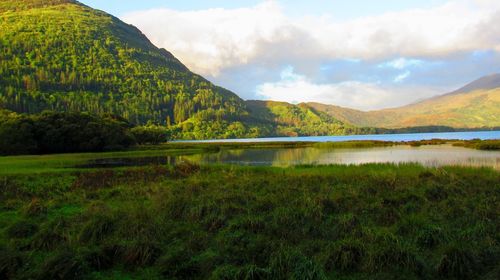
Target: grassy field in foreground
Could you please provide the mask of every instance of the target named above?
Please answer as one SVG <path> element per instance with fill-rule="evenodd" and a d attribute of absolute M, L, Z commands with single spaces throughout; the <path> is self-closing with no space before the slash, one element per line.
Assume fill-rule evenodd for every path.
<path fill-rule="evenodd" d="M 186 163 L 171 167 L 154 167 L 113 170 L 77 171 L 52 174 L 0 176 L 0 278 L 5 279 L 497 279 L 500 272 L 500 219 L 500 173 L 489 169 L 453 168 L 427 169 L 417 165 L 380 165 L 277 168 L 222 166 L 201 166 Z"/>

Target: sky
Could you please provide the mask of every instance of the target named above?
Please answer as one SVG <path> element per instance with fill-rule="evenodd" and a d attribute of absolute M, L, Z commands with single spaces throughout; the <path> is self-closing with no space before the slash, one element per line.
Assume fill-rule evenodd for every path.
<path fill-rule="evenodd" d="M 374 110 L 400 106 L 452 91 L 481 76 L 500 72 L 500 0 L 317 0 L 209 0 L 160 1 L 156 0 L 131 1 L 127 0 L 82 0 L 89 6 L 106 11 L 139 28 L 157 46 L 169 50 L 193 71 L 247 99 L 261 99 L 292 102 L 318 102 L 365 110 Z"/>

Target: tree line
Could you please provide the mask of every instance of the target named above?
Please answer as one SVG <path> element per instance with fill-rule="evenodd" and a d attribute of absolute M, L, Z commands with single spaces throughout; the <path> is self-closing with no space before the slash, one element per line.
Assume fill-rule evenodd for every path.
<path fill-rule="evenodd" d="M 111 115 L 94 116 L 87 113 L 72 112 L 68 113 L 46 111 L 39 114 L 28 115 L 0 109 L 0 155 L 41 154 L 78 152 L 96 152 L 120 150 L 139 144 L 156 144 L 169 141 L 171 133 L 166 127 L 152 126 L 135 127 L 123 118 Z"/>

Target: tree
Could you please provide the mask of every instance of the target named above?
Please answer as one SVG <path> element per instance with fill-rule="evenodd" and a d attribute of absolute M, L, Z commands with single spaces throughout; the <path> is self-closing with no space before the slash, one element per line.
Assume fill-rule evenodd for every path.
<path fill-rule="evenodd" d="M 137 143 L 141 145 L 146 144 L 157 144 L 164 143 L 170 140 L 172 133 L 173 132 L 169 129 L 161 126 L 149 125 L 148 126 L 136 127 L 131 129 L 131 132 L 135 139 Z"/>

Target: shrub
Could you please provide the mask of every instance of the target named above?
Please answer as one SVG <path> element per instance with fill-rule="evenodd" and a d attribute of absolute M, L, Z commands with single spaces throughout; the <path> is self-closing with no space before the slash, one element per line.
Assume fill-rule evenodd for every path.
<path fill-rule="evenodd" d="M 170 140 L 172 132 L 170 129 L 161 126 L 149 125 L 149 126 L 134 127 L 130 131 L 134 137 L 137 143 L 141 145 L 147 144 L 151 144 L 155 145 L 157 144 L 164 143 Z"/>

